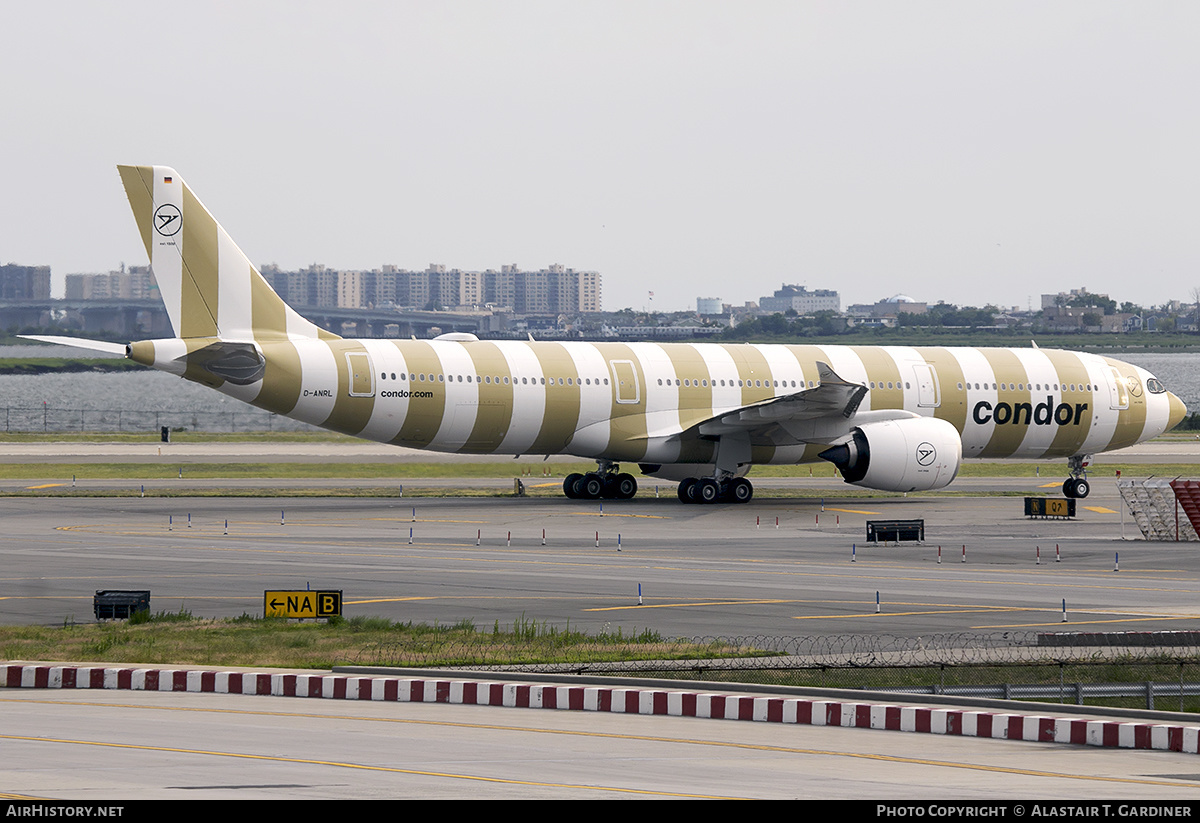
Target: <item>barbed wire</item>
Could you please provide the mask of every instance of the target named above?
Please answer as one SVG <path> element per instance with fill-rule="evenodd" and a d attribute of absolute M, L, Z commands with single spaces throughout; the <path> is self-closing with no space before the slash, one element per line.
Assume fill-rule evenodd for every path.
<path fill-rule="evenodd" d="M 709 636 L 632 642 L 627 638 L 595 637 L 576 642 L 564 635 L 501 642 L 485 633 L 472 638 L 375 644 L 360 651 L 355 662 L 361 665 L 491 667 L 533 672 L 564 671 L 582 672 L 677 671 L 777 671 L 1019 666 L 1054 666 L 1111 663 L 1200 663 L 1200 632 L 1092 633 L 1005 632 L 984 634 L 950 633 L 906 637 L 890 635 L 778 636 L 757 635 Z"/>

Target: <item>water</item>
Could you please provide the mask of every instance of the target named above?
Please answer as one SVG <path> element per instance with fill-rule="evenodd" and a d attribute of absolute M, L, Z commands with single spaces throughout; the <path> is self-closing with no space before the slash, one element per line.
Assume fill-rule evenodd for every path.
<path fill-rule="evenodd" d="M 155 431 L 161 426 L 210 431 L 308 430 L 313 427 L 259 410 L 205 387 L 162 372 L 142 371 L 121 373 L 65 373 L 38 375 L 0 375 L 0 431 L 62 431 L 66 430 L 125 431 Z M 1138 352 L 1112 355 L 1151 371 L 1192 410 L 1200 412 L 1200 353 L 1146 353 Z M 47 356 L 47 347 L 19 346 L 0 346 L 0 357 Z"/>
<path fill-rule="evenodd" d="M 5 431 L 157 431 L 161 425 L 179 429 L 224 432 L 273 430 L 284 431 L 309 430 L 310 426 L 257 409 L 205 387 L 156 370 L 114 373 L 57 373 L 38 375 L 0 375 L 0 423 Z"/>

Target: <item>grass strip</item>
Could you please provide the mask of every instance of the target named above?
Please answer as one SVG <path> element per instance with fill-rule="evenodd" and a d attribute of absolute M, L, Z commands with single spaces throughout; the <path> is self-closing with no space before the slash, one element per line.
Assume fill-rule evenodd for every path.
<path fill-rule="evenodd" d="M 522 616 L 506 627 L 496 622 L 490 630 L 480 630 L 468 619 L 448 626 L 394 622 L 384 618 L 359 616 L 301 623 L 246 615 L 230 619 L 204 619 L 184 611 L 138 616 L 134 620 L 55 626 L 0 627 L 0 659 L 147 666 L 224 666 L 327 670 L 339 665 L 410 667 L 568 665 L 618 663 L 631 676 L 845 689 L 944 689 L 1011 684 L 1061 686 L 1061 693 L 1042 701 L 1074 703 L 1074 684 L 1190 683 L 1200 679 L 1200 655 L 1169 655 L 1089 661 L 932 666 L 792 665 L 781 669 L 773 653 L 717 639 L 669 639 L 652 630 L 605 630 L 596 634 L 552 626 Z M 1158 697 L 1155 708 L 1194 712 L 1200 709 L 1200 696 L 1180 697 Z M 1088 704 L 1144 707 L 1145 698 L 1089 698 Z M 668 660 L 688 660 L 687 669 L 658 670 L 656 663 Z"/>
<path fill-rule="evenodd" d="M 199 619 L 184 611 L 122 621 L 56 626 L 0 627 L 0 658 L 8 660 L 91 661 L 119 664 L 193 665 L 328 669 L 336 665 L 426 666 L 593 662 L 758 656 L 765 653 L 735 649 L 722 643 L 703 644 L 666 639 L 650 629 L 626 634 L 622 629 L 592 634 L 568 627 L 563 629 L 520 617 L 510 627 L 495 623 L 490 630 L 478 630 L 469 619 L 447 626 L 394 622 L 385 618 L 367 617 L 336 618 L 326 622 L 298 622 L 247 615 L 231 619 Z"/>

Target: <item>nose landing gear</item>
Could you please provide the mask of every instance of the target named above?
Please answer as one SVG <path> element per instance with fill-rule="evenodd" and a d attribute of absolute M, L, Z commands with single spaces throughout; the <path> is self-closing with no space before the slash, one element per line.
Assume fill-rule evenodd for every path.
<path fill-rule="evenodd" d="M 1086 498 L 1090 491 L 1090 483 L 1086 476 L 1086 470 L 1091 460 L 1091 455 L 1077 455 L 1068 458 L 1068 467 L 1071 475 L 1063 484 L 1062 489 L 1065 497 L 1075 499 Z"/>

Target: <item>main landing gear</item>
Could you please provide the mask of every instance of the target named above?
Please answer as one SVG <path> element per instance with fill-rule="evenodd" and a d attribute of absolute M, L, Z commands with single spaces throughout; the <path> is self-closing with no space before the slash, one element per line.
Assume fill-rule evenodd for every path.
<path fill-rule="evenodd" d="M 637 481 L 631 474 L 619 472 L 619 464 L 598 460 L 599 466 L 597 471 L 584 474 L 572 473 L 565 478 L 563 485 L 564 494 L 570 499 L 629 499 L 635 496 L 637 489 Z"/>
<path fill-rule="evenodd" d="M 1090 484 L 1086 476 L 1086 468 L 1090 463 L 1091 455 L 1077 455 L 1068 458 L 1068 467 L 1071 475 L 1064 483 L 1062 488 L 1064 496 L 1068 498 L 1086 498 L 1090 491 Z"/>
<path fill-rule="evenodd" d="M 680 501 L 686 503 L 711 503 L 722 502 L 745 503 L 750 501 L 753 495 L 753 484 L 744 477 L 736 477 L 721 481 L 710 477 L 705 478 L 687 478 L 678 485 L 678 496 Z"/>

